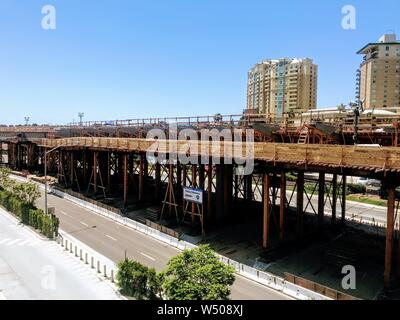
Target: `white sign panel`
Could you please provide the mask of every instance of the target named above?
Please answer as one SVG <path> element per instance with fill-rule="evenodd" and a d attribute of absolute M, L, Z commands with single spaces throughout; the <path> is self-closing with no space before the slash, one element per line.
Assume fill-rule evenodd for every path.
<path fill-rule="evenodd" d="M 194 202 L 194 203 L 203 204 L 203 190 L 194 188 L 184 187 L 183 190 L 183 197 L 185 201 Z"/>

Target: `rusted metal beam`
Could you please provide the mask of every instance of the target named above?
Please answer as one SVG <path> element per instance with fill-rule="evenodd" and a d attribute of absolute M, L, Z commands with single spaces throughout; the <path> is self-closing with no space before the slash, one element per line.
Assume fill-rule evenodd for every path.
<path fill-rule="evenodd" d="M 298 226 L 298 235 L 301 237 L 303 234 L 303 230 L 304 210 L 304 173 L 303 171 L 299 171 L 297 175 L 297 185 L 296 204 L 297 208 Z"/>
<path fill-rule="evenodd" d="M 212 185 L 213 173 L 213 168 L 212 164 L 208 164 L 207 169 L 207 192 L 208 190 L 207 197 L 207 223 L 209 224 L 213 219 L 213 214 L 212 195 L 212 189 L 213 183 Z"/>
<path fill-rule="evenodd" d="M 205 171 L 204 164 L 200 164 L 199 167 L 198 173 L 199 181 L 199 188 L 204 190 L 205 186 Z"/>
<path fill-rule="evenodd" d="M 155 196 L 157 203 L 160 201 L 161 197 L 161 166 L 159 162 L 158 161 L 155 165 Z"/>
<path fill-rule="evenodd" d="M 263 249 L 268 249 L 269 245 L 269 214 L 270 204 L 269 191 L 271 183 L 269 174 L 264 174 L 263 177 L 263 245 Z"/>
<path fill-rule="evenodd" d="M 193 188 L 197 188 L 197 165 L 192 165 L 192 186 Z M 193 201 L 191 211 L 192 212 L 191 219 L 193 225 L 195 222 L 195 218 L 196 208 L 197 206 Z"/>
<path fill-rule="evenodd" d="M 280 210 L 279 231 L 279 237 L 280 241 L 284 241 L 285 227 L 285 221 L 286 201 L 286 176 L 285 172 L 281 172 L 280 187 Z"/>
<path fill-rule="evenodd" d="M 384 281 L 384 286 L 387 290 L 390 286 L 391 279 L 392 273 L 392 267 L 393 245 L 394 224 L 395 204 L 395 187 L 392 185 L 388 185 L 387 188 L 388 195 L 387 206 L 387 218 L 386 239 L 385 258 Z"/>
<path fill-rule="evenodd" d="M 345 175 L 342 176 L 341 199 L 341 223 L 343 224 L 345 223 L 346 213 L 346 199 L 347 181 L 347 176 Z"/>
<path fill-rule="evenodd" d="M 321 172 L 319 173 L 318 188 L 318 227 L 321 228 L 323 224 L 324 217 L 324 213 L 325 193 L 325 174 Z"/>
<path fill-rule="evenodd" d="M 122 159 L 123 181 L 123 191 L 124 207 L 126 207 L 128 199 L 128 173 L 128 156 L 127 154 L 123 154 L 122 157 L 123 161 Z"/>
<path fill-rule="evenodd" d="M 97 190 L 98 184 L 97 186 L 98 168 L 98 153 L 96 150 L 93 154 L 93 180 L 94 194 L 96 194 L 98 189 Z"/>
<path fill-rule="evenodd" d="M 232 186 L 233 172 L 233 166 L 228 164 L 227 165 L 223 165 L 224 167 L 224 216 L 226 216 L 230 215 L 232 198 L 232 191 L 233 184 Z"/>
<path fill-rule="evenodd" d="M 332 180 L 332 213 L 331 220 L 332 224 L 335 224 L 336 222 L 337 201 L 337 174 L 334 174 Z"/>
<path fill-rule="evenodd" d="M 139 201 L 143 201 L 144 200 L 145 182 L 145 171 L 144 173 L 145 167 L 145 154 L 141 153 L 139 156 Z"/>

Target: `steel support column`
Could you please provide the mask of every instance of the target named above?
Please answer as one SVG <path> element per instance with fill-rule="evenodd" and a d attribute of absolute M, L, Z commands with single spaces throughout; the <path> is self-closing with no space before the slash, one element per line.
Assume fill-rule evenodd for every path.
<path fill-rule="evenodd" d="M 155 198 L 157 203 L 159 203 L 161 198 L 161 166 L 159 162 L 155 163 Z"/>
<path fill-rule="evenodd" d="M 217 165 L 216 166 L 216 217 L 217 219 L 221 219 L 223 217 L 224 213 L 224 165 L 220 164 L 219 164 Z"/>
<path fill-rule="evenodd" d="M 387 290 L 390 286 L 392 271 L 393 244 L 394 225 L 395 207 L 395 193 L 396 193 L 394 185 L 387 185 L 388 198 L 387 203 L 387 218 L 386 239 L 385 258 L 384 281 L 384 286 Z"/>
<path fill-rule="evenodd" d="M 286 194 L 286 176 L 285 172 L 281 172 L 280 189 L 280 213 L 279 234 L 279 240 L 282 241 L 284 240 L 285 228 L 285 224 Z"/>
<path fill-rule="evenodd" d="M 323 226 L 324 214 L 325 191 L 325 173 L 319 173 L 318 188 L 318 227 L 320 228 Z"/>
<path fill-rule="evenodd" d="M 270 201 L 269 192 L 271 183 L 269 174 L 264 174 L 263 177 L 263 245 L 263 249 L 267 249 L 269 246 L 269 217 Z"/>
<path fill-rule="evenodd" d="M 297 187 L 296 202 L 297 210 L 298 226 L 297 231 L 298 229 L 298 235 L 301 237 L 303 234 L 303 228 L 304 208 L 304 173 L 305 172 L 301 171 L 297 173 Z"/>
<path fill-rule="evenodd" d="M 192 165 L 192 186 L 193 188 L 197 188 L 197 165 Z M 196 208 L 197 206 L 193 201 L 191 211 L 192 212 L 191 219 L 193 225 L 195 222 L 195 218 Z"/>
<path fill-rule="evenodd" d="M 341 192 L 342 190 L 341 197 L 341 221 L 343 225 L 345 223 L 346 211 L 346 197 L 347 181 L 347 177 L 348 176 L 344 175 L 342 177 L 342 187 Z"/>
<path fill-rule="evenodd" d="M 128 154 L 123 154 L 122 157 L 122 161 L 123 179 L 123 193 L 124 207 L 126 207 L 128 199 Z"/>
<path fill-rule="evenodd" d="M 332 215 L 331 220 L 332 224 L 335 224 L 336 222 L 337 201 L 337 174 L 333 174 L 332 183 Z"/>
<path fill-rule="evenodd" d="M 208 189 L 207 198 L 207 223 L 209 224 L 213 219 L 213 215 L 212 196 L 212 191 L 213 183 L 212 185 L 213 173 L 213 167 L 211 163 L 209 163 L 207 167 L 207 191 Z"/>
<path fill-rule="evenodd" d="M 232 200 L 233 186 L 233 165 L 227 164 L 228 165 L 224 165 L 224 216 L 229 216 L 230 214 Z"/>
<path fill-rule="evenodd" d="M 139 156 L 139 201 L 143 201 L 144 197 L 145 185 L 145 171 L 144 173 L 145 167 L 145 154 L 141 153 Z"/>
<path fill-rule="evenodd" d="M 97 190 L 97 186 L 98 164 L 98 152 L 94 152 L 93 155 L 93 182 L 94 194 L 96 194 L 98 189 Z"/>

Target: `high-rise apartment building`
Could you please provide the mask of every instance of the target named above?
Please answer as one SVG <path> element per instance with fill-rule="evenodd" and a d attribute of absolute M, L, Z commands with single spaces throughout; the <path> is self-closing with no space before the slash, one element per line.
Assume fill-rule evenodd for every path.
<path fill-rule="evenodd" d="M 310 59 L 292 59 L 284 58 L 277 60 L 265 60 L 255 65 L 248 73 L 247 100 L 247 112 L 252 113 L 265 114 L 269 117 L 274 118 L 280 118 L 284 113 L 293 112 L 305 112 L 311 109 L 316 109 L 317 99 L 317 82 L 318 66 Z"/>
<path fill-rule="evenodd" d="M 386 34 L 381 37 L 377 43 L 369 43 L 357 52 L 364 55 L 357 77 L 357 98 L 363 101 L 365 109 L 384 108 L 393 111 L 400 112 L 400 42 L 396 41 L 396 34 Z"/>

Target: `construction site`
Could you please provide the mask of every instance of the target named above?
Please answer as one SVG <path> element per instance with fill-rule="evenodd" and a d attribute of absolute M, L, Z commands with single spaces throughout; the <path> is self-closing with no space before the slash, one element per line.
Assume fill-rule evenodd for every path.
<path fill-rule="evenodd" d="M 400 239 L 398 217 L 399 198 L 396 190 L 400 183 L 399 115 L 373 109 L 360 115 L 353 110 L 344 108 L 339 110 L 314 110 L 301 114 L 286 114 L 277 121 L 251 111 L 240 115 L 224 115 L 83 122 L 59 126 L 0 126 L 1 164 L 25 176 L 31 175 L 39 182 L 46 182 L 76 197 L 97 203 L 119 214 L 142 222 L 178 238 L 185 237 L 196 243 L 209 243 L 216 250 L 247 264 L 275 273 L 294 283 L 338 299 L 372 299 L 396 296 L 400 277 Z M 347 211 L 347 185 L 349 177 L 364 177 L 380 181 L 379 195 L 386 203 L 383 219 L 373 218 L 366 222 L 352 218 Z M 201 129 L 230 130 L 233 137 L 236 129 L 243 129 L 242 141 L 238 142 L 218 137 L 218 141 L 200 140 Z M 345 293 L 341 287 L 342 267 L 350 264 L 357 269 L 357 289 Z M 243 174 L 242 166 L 223 156 L 228 148 L 255 162 L 252 174 Z M 179 132 L 185 129 L 194 129 L 200 137 L 197 141 L 178 140 L 171 136 L 171 126 Z M 202 202 L 189 202 L 183 194 L 186 187 L 202 192 Z M 166 140 L 147 138 L 153 128 L 165 133 Z M 191 163 L 180 163 L 175 155 L 181 151 L 195 160 Z M 151 148 L 156 155 L 163 155 L 163 161 L 155 161 L 146 154 Z M 245 132 L 252 129 L 254 133 L 254 143 L 247 141 Z M 212 162 L 212 158 L 219 158 L 219 163 Z"/>

